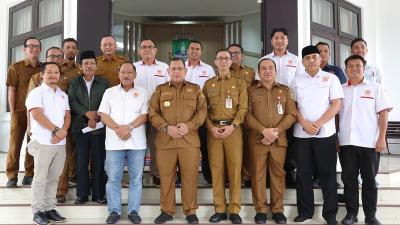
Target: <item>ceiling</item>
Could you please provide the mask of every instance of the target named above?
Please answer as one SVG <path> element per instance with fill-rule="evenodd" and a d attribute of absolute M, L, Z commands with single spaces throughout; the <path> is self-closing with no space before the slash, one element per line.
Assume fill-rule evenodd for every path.
<path fill-rule="evenodd" d="M 129 16 L 162 17 L 216 17 L 239 16 L 255 13 L 260 11 L 260 4 L 255 0 L 113 0 L 113 12 L 119 14 Z"/>

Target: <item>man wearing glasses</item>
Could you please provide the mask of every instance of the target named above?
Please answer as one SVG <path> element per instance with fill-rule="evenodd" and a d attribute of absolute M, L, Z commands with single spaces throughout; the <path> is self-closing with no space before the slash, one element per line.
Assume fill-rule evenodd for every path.
<path fill-rule="evenodd" d="M 208 129 L 208 150 L 212 176 L 214 205 L 215 209 L 215 214 L 208 219 L 212 223 L 216 223 L 227 219 L 226 211 L 225 188 L 225 163 L 227 168 L 229 184 L 229 206 L 228 211 L 230 215 L 229 218 L 233 224 L 241 224 L 242 220 L 239 215 L 241 204 L 241 177 L 242 151 L 243 145 L 241 124 L 243 123 L 248 104 L 247 88 L 245 80 L 242 78 L 231 74 L 229 70 L 232 63 L 231 56 L 228 50 L 223 49 L 216 52 L 215 64 L 217 67 L 217 75 L 211 79 L 207 80 L 203 88 L 203 92 L 206 98 L 208 109 L 208 114 L 206 118 L 206 125 Z"/>
<path fill-rule="evenodd" d="M 9 66 L 6 84 L 8 87 L 8 99 L 11 116 L 10 127 L 10 135 L 6 169 L 8 180 L 6 187 L 12 188 L 17 186 L 18 179 L 19 163 L 20 153 L 24 136 L 27 128 L 27 113 L 25 103 L 29 82 L 29 81 L 33 74 L 40 72 L 40 63 L 38 58 L 41 51 L 41 43 L 39 39 L 33 37 L 29 37 L 24 42 L 25 59 L 17 62 Z M 25 154 L 25 160 L 24 164 L 25 170 L 25 174 L 22 183 L 24 185 L 31 185 L 33 176 L 33 171 L 34 167 L 33 162 L 33 158 L 30 154 Z"/>
<path fill-rule="evenodd" d="M 137 77 L 135 81 L 135 84 L 147 90 L 149 96 L 151 96 L 155 90 L 157 86 L 166 82 L 170 80 L 167 72 L 168 66 L 166 63 L 156 60 L 157 47 L 154 41 L 150 39 L 143 39 L 140 45 L 139 54 L 142 60 L 134 63 L 137 73 Z M 147 129 L 147 135 L 148 145 L 150 149 L 151 162 L 150 167 L 150 173 L 153 178 L 153 184 L 159 187 L 160 183 L 159 172 L 156 163 L 156 153 L 154 141 L 157 133 L 157 129 L 153 127 L 149 122 L 146 127 Z"/>

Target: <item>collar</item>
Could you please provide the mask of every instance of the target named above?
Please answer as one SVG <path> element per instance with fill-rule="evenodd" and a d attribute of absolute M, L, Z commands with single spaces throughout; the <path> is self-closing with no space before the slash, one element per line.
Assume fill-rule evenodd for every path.
<path fill-rule="evenodd" d="M 103 54 L 100 59 L 99 61 L 107 61 L 106 56 Z M 115 61 L 116 59 L 116 54 L 115 54 L 111 57 L 111 61 Z"/>
<path fill-rule="evenodd" d="M 226 77 L 226 79 L 230 80 L 230 79 L 232 76 L 230 71 L 229 71 Z M 218 71 L 216 75 L 217 81 L 219 80 L 221 80 L 223 79 L 219 76 Z"/>
<path fill-rule="evenodd" d="M 261 81 L 262 80 L 257 80 L 255 84 L 256 89 L 257 88 L 264 87 Z M 276 87 L 274 86 L 280 87 L 281 85 L 275 81 L 274 82 L 272 86 L 272 87 Z"/>
<path fill-rule="evenodd" d="M 80 66 L 78 63 L 74 62 L 71 67 L 68 66 L 67 61 L 64 61 L 63 63 L 63 67 L 64 66 L 68 68 L 70 68 L 74 67 L 79 68 Z"/>
<path fill-rule="evenodd" d="M 320 67 L 316 75 L 313 77 L 306 71 L 305 76 L 309 78 L 318 78 L 322 76 L 321 73 L 322 70 L 321 69 Z"/>
<path fill-rule="evenodd" d="M 153 65 L 157 65 L 158 63 L 158 62 L 155 58 L 152 64 Z M 141 65 L 146 65 L 142 59 L 140 62 Z"/>
<path fill-rule="evenodd" d="M 126 92 L 123 88 L 121 83 L 119 83 L 118 88 L 121 92 L 122 91 Z M 128 92 L 135 90 L 135 85 L 134 82 L 132 88 L 127 91 Z"/>
<path fill-rule="evenodd" d="M 274 57 L 282 57 L 282 56 L 278 56 L 275 52 L 274 50 L 272 53 L 273 58 Z M 286 49 L 285 52 L 283 56 L 285 56 L 289 54 L 287 53 L 289 53 Z"/>
<path fill-rule="evenodd" d="M 362 80 L 360 83 L 361 84 L 365 84 L 366 85 L 370 83 L 367 79 L 366 80 L 364 76 Z M 350 78 L 345 84 L 345 86 L 352 86 L 352 84 L 350 80 Z"/>
<path fill-rule="evenodd" d="M 25 67 L 31 66 L 30 61 L 26 58 L 25 57 L 24 62 Z M 35 66 L 35 67 L 40 66 L 40 64 L 39 60 L 38 60 Z"/>
<path fill-rule="evenodd" d="M 173 82 L 169 81 L 168 83 L 169 87 L 174 86 L 172 87 L 177 87 Z M 187 85 L 187 81 L 185 80 L 184 79 L 182 86 L 186 86 Z"/>
<path fill-rule="evenodd" d="M 95 80 L 96 76 L 95 74 L 90 81 L 86 81 L 86 80 L 82 74 L 82 78 L 85 83 L 91 83 Z"/>
<path fill-rule="evenodd" d="M 193 66 L 191 65 L 189 60 L 186 60 L 185 65 L 188 66 Z M 194 67 L 198 66 L 202 66 L 203 62 L 200 60 L 198 64 L 199 65 L 197 65 Z"/>
<path fill-rule="evenodd" d="M 240 69 L 238 70 L 245 69 L 245 67 L 241 64 L 239 67 Z M 231 65 L 230 69 L 231 71 L 235 71 L 235 70 Z"/>
<path fill-rule="evenodd" d="M 52 91 L 54 90 L 45 83 L 46 82 L 41 82 L 41 85 L 44 90 L 48 91 Z M 60 90 L 60 89 L 57 85 L 55 93 L 59 92 Z"/>

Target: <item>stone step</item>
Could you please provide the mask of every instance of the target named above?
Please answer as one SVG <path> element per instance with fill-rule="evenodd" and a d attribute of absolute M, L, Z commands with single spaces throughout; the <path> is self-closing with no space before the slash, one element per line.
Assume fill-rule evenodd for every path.
<path fill-rule="evenodd" d="M 73 204 L 65 204 L 57 207 L 61 214 L 70 220 L 81 221 L 81 220 L 102 219 L 104 222 L 108 214 L 106 205 L 97 205 L 91 204 L 78 206 Z M 32 218 L 31 209 L 29 204 L 19 204 L 9 205 L 5 204 L 0 206 L 0 216 L 1 222 L 14 223 L 25 221 L 29 222 Z M 376 217 L 381 220 L 396 221 L 398 222 L 393 224 L 399 224 L 400 218 L 400 205 L 383 205 L 379 204 Z M 142 204 L 139 213 L 142 218 L 149 223 L 160 213 L 159 204 Z M 200 204 L 197 213 L 202 223 L 208 223 L 208 219 L 214 212 L 214 207 L 210 204 Z M 254 218 L 255 212 L 254 207 L 248 204 L 242 205 L 240 215 L 249 223 L 253 223 L 252 219 Z M 293 219 L 297 214 L 297 208 L 295 204 L 284 204 L 284 213 L 289 219 L 288 223 L 293 223 Z M 322 204 L 316 204 L 314 216 L 313 220 L 308 220 L 318 223 L 324 223 L 321 215 L 322 211 Z M 175 218 L 175 223 L 185 223 L 181 204 L 177 204 Z M 346 212 L 344 205 L 340 205 L 337 217 L 339 221 L 345 216 Z M 364 222 L 364 216 L 362 208 L 360 206 L 358 218 L 361 224 Z M 126 204 L 123 204 L 122 211 L 122 217 L 126 220 L 127 208 Z M 270 220 L 271 215 L 267 216 Z"/>

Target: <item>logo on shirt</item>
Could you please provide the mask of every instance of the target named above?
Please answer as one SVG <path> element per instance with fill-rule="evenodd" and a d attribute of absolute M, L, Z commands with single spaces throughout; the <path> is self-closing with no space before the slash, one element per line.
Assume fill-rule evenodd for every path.
<path fill-rule="evenodd" d="M 157 73 L 153 76 L 161 77 L 165 77 L 162 75 L 162 70 L 160 69 L 159 69 L 155 72 Z"/>
<path fill-rule="evenodd" d="M 171 104 L 170 101 L 164 101 L 164 106 L 166 107 L 170 107 Z"/>
<path fill-rule="evenodd" d="M 366 90 L 365 92 L 365 96 L 371 96 L 371 90 Z"/>
<path fill-rule="evenodd" d="M 324 78 L 323 76 L 322 82 L 327 82 L 329 80 L 329 76 L 325 76 Z"/>
<path fill-rule="evenodd" d="M 139 96 L 139 93 L 137 92 L 133 92 L 133 95 L 135 98 Z"/>
<path fill-rule="evenodd" d="M 201 74 L 198 76 L 201 77 L 208 77 L 208 74 L 206 70 L 201 71 Z"/>

